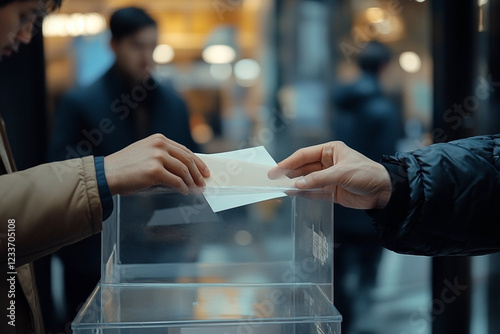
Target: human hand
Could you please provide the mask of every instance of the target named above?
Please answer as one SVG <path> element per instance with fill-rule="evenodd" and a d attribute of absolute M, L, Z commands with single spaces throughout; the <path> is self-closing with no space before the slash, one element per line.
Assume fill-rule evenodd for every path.
<path fill-rule="evenodd" d="M 210 175 L 208 168 L 200 159 L 185 147 L 159 134 L 155 134 L 136 142 L 119 151 L 104 158 L 104 165 L 106 177 L 111 193 L 125 195 L 130 194 L 156 186 L 164 186 L 173 188 L 183 193 L 187 193 L 189 188 L 206 185 L 204 179 Z"/>
<path fill-rule="evenodd" d="M 386 169 L 380 164 L 373 161 L 339 141 L 336 141 L 300 149 L 284 160 L 269 172 L 268 176 L 273 179 L 283 175 L 293 178 L 300 176 L 305 176 L 297 180 L 295 186 L 300 189 L 324 188 L 334 191 L 334 200 L 343 206 L 360 209 L 384 208 L 391 197 L 392 187 L 390 177 Z"/>

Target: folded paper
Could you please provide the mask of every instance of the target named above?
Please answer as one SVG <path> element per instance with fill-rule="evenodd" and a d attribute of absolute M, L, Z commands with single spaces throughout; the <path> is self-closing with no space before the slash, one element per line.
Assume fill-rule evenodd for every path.
<path fill-rule="evenodd" d="M 206 187 L 203 193 L 207 201 L 214 212 L 217 212 L 245 205 L 275 198 L 286 196 L 284 190 L 294 188 L 295 181 L 284 176 L 274 180 L 269 179 L 267 175 L 270 169 L 278 165 L 263 146 L 258 147 L 250 148 L 228 152 L 212 154 L 197 154 L 209 168 L 211 175 L 206 181 Z M 233 189 L 233 191 L 228 191 L 228 189 Z"/>

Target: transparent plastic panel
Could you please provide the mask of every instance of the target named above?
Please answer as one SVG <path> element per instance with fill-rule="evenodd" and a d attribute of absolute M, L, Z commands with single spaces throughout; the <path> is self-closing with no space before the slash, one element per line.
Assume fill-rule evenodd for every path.
<path fill-rule="evenodd" d="M 147 333 L 336 333 L 340 333 L 341 317 L 333 305 L 333 202 L 332 193 L 317 191 L 289 193 L 285 196 L 214 213 L 201 193 L 183 195 L 174 192 L 154 191 L 126 197 L 116 196 L 114 214 L 105 222 L 102 234 L 102 273 L 101 282 L 78 315 L 72 326 L 75 333 L 140 333 L 147 328 Z M 233 189 L 218 189 L 224 195 L 266 194 L 271 190 L 267 188 Z"/>
<path fill-rule="evenodd" d="M 303 283 L 332 284 L 333 252 L 333 205 L 331 200 L 325 200 L 331 193 L 311 192 L 300 195 L 293 195 L 244 206 L 214 214 L 201 194 L 183 195 L 171 192 L 156 192 L 124 197 L 117 197 L 115 214 L 106 222 L 103 237 L 102 283 L 138 283 L 143 282 L 186 283 Z M 262 189 L 251 189 L 253 193 Z M 229 193 L 236 190 L 226 189 Z"/>
<path fill-rule="evenodd" d="M 177 285 L 153 284 L 139 285 L 100 286 L 85 306 L 85 310 L 78 315 L 73 324 L 74 333 L 91 333 L 90 330 L 99 330 L 99 333 L 137 333 L 152 332 L 169 329 L 168 333 L 303 333 L 340 333 L 340 325 L 341 317 L 333 306 L 315 286 L 298 286 L 290 285 L 274 286 L 252 285 L 205 285 L 189 284 Z M 323 332 L 319 331 L 316 327 L 326 330 Z"/>

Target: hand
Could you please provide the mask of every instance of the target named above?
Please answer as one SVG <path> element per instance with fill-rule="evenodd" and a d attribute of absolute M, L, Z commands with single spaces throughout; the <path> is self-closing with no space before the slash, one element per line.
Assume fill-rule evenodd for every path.
<path fill-rule="evenodd" d="M 104 158 L 105 174 L 111 193 L 125 195 L 130 194 L 156 186 L 164 186 L 173 188 L 183 193 L 187 193 L 189 188 L 206 185 L 204 179 L 210 175 L 208 168 L 198 157 L 185 147 L 159 134 L 155 134 L 142 140 L 138 141 L 119 151 Z"/>
<path fill-rule="evenodd" d="M 297 180 L 295 186 L 300 189 L 325 188 L 334 191 L 334 200 L 343 206 L 360 209 L 384 208 L 391 197 L 392 187 L 390 177 L 387 171 L 382 165 L 371 160 L 347 146 L 342 142 L 337 141 L 300 149 L 284 160 L 269 172 L 268 176 L 273 179 L 285 174 L 291 178 L 305 176 Z"/>

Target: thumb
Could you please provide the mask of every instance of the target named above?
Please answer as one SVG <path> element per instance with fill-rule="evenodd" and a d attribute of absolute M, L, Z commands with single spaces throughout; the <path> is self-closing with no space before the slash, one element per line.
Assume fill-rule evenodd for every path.
<path fill-rule="evenodd" d="M 321 188 L 326 186 L 330 186 L 337 185 L 339 178 L 337 168 L 334 166 L 320 171 L 313 172 L 301 178 L 296 181 L 295 186 L 300 189 L 306 189 Z"/>

